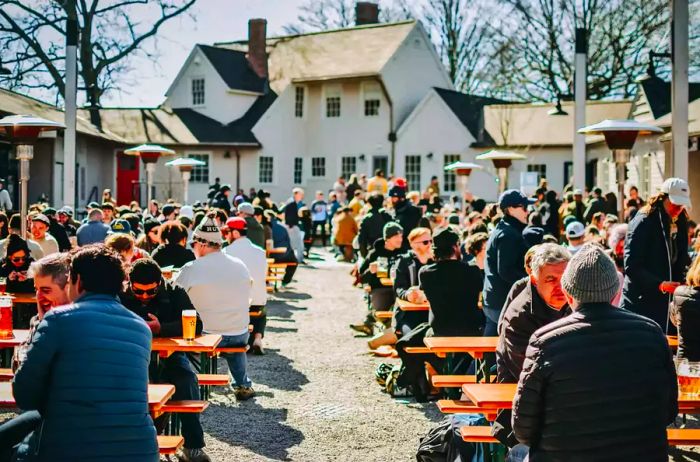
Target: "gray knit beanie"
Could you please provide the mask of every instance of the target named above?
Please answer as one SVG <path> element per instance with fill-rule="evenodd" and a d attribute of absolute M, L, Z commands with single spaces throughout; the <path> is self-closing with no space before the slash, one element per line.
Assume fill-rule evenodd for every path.
<path fill-rule="evenodd" d="M 608 257 L 600 246 L 593 244 L 585 244 L 570 260 L 561 279 L 562 288 L 579 303 L 589 303 L 602 302 L 609 303 L 619 291 L 619 280 L 614 262 Z"/>

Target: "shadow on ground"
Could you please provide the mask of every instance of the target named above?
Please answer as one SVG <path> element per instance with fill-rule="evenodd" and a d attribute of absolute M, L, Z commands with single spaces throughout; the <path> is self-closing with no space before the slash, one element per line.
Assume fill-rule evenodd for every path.
<path fill-rule="evenodd" d="M 269 388 L 287 391 L 301 391 L 301 387 L 309 383 L 307 376 L 293 367 L 293 361 L 283 355 L 279 354 L 278 350 L 270 349 L 265 349 L 265 356 L 249 356 L 248 360 L 251 365 L 250 370 L 254 370 L 254 374 L 250 377 L 254 384 L 258 383 L 268 386 Z"/>

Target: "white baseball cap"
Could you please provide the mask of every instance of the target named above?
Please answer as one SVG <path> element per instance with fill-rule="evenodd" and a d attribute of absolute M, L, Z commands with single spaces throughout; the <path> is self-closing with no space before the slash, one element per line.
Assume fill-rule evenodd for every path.
<path fill-rule="evenodd" d="M 667 178 L 661 186 L 660 191 L 668 195 L 670 202 L 676 205 L 683 206 L 689 209 L 691 208 L 691 203 L 688 183 L 684 180 L 679 178 Z"/>
<path fill-rule="evenodd" d="M 568 224 L 566 228 L 566 236 L 570 238 L 578 238 L 582 237 L 585 233 L 585 226 L 581 222 L 575 221 Z"/>

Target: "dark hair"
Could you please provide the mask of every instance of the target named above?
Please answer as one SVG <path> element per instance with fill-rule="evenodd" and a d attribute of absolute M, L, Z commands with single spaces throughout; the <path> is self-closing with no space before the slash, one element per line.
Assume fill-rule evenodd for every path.
<path fill-rule="evenodd" d="M 24 251 L 26 254 L 28 260 L 30 256 L 30 250 L 27 243 L 25 239 L 16 234 L 12 234 L 8 236 L 5 248 L 6 252 L 5 257 L 8 258 L 13 254 L 20 251 Z"/>
<path fill-rule="evenodd" d="M 193 226 L 196 228 L 206 216 L 204 211 L 199 211 L 195 213 L 193 220 Z"/>
<path fill-rule="evenodd" d="M 228 215 L 224 210 L 220 209 L 216 209 L 215 212 L 214 216 L 218 219 L 220 223 L 225 223 L 228 218 Z M 206 215 L 211 215 L 211 212 L 208 214 Z"/>
<path fill-rule="evenodd" d="M 375 172 L 375 176 L 383 177 L 384 175 L 384 174 L 383 170 L 379 169 L 376 169 Z"/>
<path fill-rule="evenodd" d="M 542 219 L 542 215 L 537 212 L 532 212 L 534 213 L 531 213 L 528 219 L 528 224 L 533 227 L 542 227 L 543 223 Z"/>
<path fill-rule="evenodd" d="M 3 239 L 7 237 L 9 233 L 9 220 L 7 216 L 4 212 L 0 212 L 0 223 L 4 223 L 6 225 L 0 228 L 0 239 Z"/>
<path fill-rule="evenodd" d="M 180 215 L 177 219 L 181 224 L 187 228 L 191 226 L 192 224 L 192 220 L 188 217 Z"/>
<path fill-rule="evenodd" d="M 180 221 L 168 221 L 161 226 L 160 232 L 161 242 L 168 244 L 179 244 L 183 239 L 187 239 L 188 235 L 187 229 L 185 227 Z"/>
<path fill-rule="evenodd" d="M 131 269 L 128 276 L 130 281 L 142 284 L 146 284 L 159 283 L 162 278 L 162 274 L 160 266 L 153 260 L 148 258 L 144 258 L 138 260 L 132 264 Z"/>
<path fill-rule="evenodd" d="M 475 256 L 482 250 L 489 238 L 488 234 L 485 232 L 480 232 L 472 235 L 467 239 L 466 246 L 467 252 L 471 255 Z"/>
<path fill-rule="evenodd" d="M 103 244 L 93 244 L 78 249 L 72 256 L 70 268 L 70 277 L 72 283 L 76 283 L 79 276 L 81 281 L 83 290 L 90 292 L 111 295 L 115 296 L 121 292 L 125 278 L 125 274 L 121 259 L 117 253 L 107 247 Z"/>
<path fill-rule="evenodd" d="M 9 228 L 17 230 L 21 229 L 21 215 L 17 213 L 15 213 L 10 217 L 9 222 Z"/>
<path fill-rule="evenodd" d="M 120 217 L 128 222 L 132 231 L 135 235 L 139 235 L 139 230 L 141 226 L 141 221 L 138 215 L 130 211 Z"/>
<path fill-rule="evenodd" d="M 374 192 L 376 193 L 372 193 L 367 201 L 370 205 L 371 208 L 376 209 L 381 208 L 384 202 L 384 197 L 382 194 L 378 193 Z"/>
<path fill-rule="evenodd" d="M 481 222 L 483 223 L 479 223 L 469 226 L 467 229 L 468 236 L 474 235 L 478 233 L 487 233 L 488 235 L 488 227 L 485 223 Z"/>
<path fill-rule="evenodd" d="M 439 261 L 449 259 L 453 257 L 455 252 L 453 247 L 437 247 L 433 246 L 433 252 L 435 259 Z"/>

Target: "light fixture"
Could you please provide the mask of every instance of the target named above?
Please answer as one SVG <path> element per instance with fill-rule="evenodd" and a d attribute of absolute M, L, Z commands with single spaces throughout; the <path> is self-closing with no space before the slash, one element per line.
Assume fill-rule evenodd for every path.
<path fill-rule="evenodd" d="M 433 159 L 434 154 L 431 152 L 429 153 L 428 153 L 426 157 L 428 158 L 426 159 Z"/>
<path fill-rule="evenodd" d="M 197 159 L 187 158 L 179 158 L 168 162 L 165 164 L 166 166 L 177 167 L 181 173 L 183 181 L 183 204 L 188 204 L 188 190 L 191 173 L 194 167 L 206 165 L 206 163 Z"/>
<path fill-rule="evenodd" d="M 473 163 L 460 161 L 456 161 L 444 167 L 444 170 L 453 172 L 460 180 L 460 184 L 462 195 L 467 191 L 469 177 L 473 169 L 474 170 L 480 170 L 484 168 L 481 165 Z"/>
<path fill-rule="evenodd" d="M 176 151 L 157 145 L 143 144 L 123 151 L 126 155 L 139 156 L 145 165 L 147 177 L 147 207 L 152 199 L 152 194 L 153 178 L 155 171 L 157 161 L 161 156 L 168 155 L 174 155 Z"/>
<path fill-rule="evenodd" d="M 359 160 L 364 162 L 366 158 L 365 154 L 360 154 L 359 156 Z"/>
<path fill-rule="evenodd" d="M 506 189 L 508 181 L 508 170 L 511 165 L 513 160 L 523 160 L 527 159 L 527 156 L 515 152 L 511 152 L 492 150 L 476 156 L 476 160 L 491 160 L 496 168 L 498 172 L 499 193 L 502 193 Z"/>

